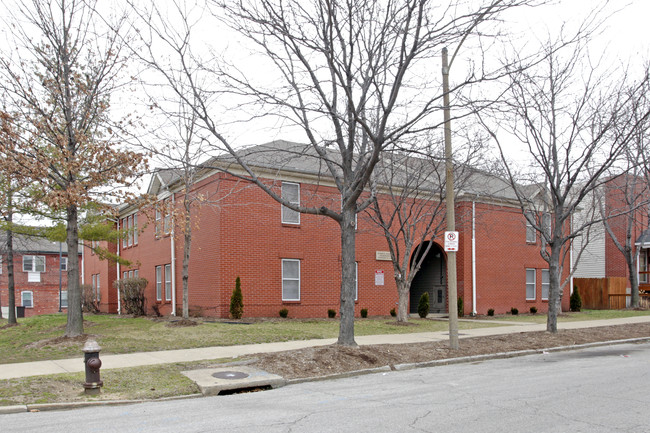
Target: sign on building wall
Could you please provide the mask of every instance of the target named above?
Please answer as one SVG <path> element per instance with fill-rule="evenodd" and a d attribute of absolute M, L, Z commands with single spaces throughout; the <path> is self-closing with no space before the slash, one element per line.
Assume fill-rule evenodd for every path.
<path fill-rule="evenodd" d="M 376 251 L 376 260 L 379 261 L 392 261 L 390 253 L 390 251 Z"/>
<path fill-rule="evenodd" d="M 384 271 L 382 270 L 376 270 L 375 273 L 375 285 L 378 286 L 383 286 L 384 284 Z"/>
<path fill-rule="evenodd" d="M 444 251 L 458 251 L 459 245 L 459 232 L 455 231 L 446 231 L 444 234 Z"/>

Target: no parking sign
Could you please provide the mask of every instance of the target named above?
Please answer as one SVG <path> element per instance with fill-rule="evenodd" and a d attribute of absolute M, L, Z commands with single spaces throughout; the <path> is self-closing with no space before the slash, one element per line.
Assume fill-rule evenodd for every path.
<path fill-rule="evenodd" d="M 459 245 L 459 232 L 455 231 L 446 231 L 444 234 L 444 251 L 458 251 Z"/>

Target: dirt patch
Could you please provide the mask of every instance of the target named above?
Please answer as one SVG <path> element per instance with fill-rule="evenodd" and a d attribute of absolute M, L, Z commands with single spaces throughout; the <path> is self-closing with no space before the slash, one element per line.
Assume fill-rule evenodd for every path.
<path fill-rule="evenodd" d="M 560 330 L 556 335 L 545 332 L 529 332 L 495 336 L 461 339 L 459 350 L 450 350 L 448 341 L 426 343 L 346 347 L 335 345 L 275 353 L 257 354 L 252 365 L 274 374 L 280 375 L 288 379 L 322 376 L 378 367 L 421 362 L 484 354 L 577 345 L 587 343 L 645 337 L 650 337 L 650 323 L 642 324 L 626 325 L 570 330 Z"/>
<path fill-rule="evenodd" d="M 201 323 L 192 320 L 181 318 L 182 319 L 171 321 L 170 321 L 164 326 L 171 327 L 190 327 L 199 325 Z"/>
<path fill-rule="evenodd" d="M 61 336 L 59 337 L 41 340 L 31 343 L 25 346 L 26 348 L 31 349 L 38 349 L 46 346 L 51 347 L 56 347 L 61 348 L 75 346 L 80 346 L 84 344 L 88 339 L 96 339 L 96 336 L 91 334 L 83 334 L 83 335 L 72 337 Z"/>

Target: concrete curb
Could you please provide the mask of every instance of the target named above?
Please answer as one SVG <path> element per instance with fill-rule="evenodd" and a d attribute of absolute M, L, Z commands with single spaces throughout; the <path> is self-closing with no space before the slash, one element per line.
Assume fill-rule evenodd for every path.
<path fill-rule="evenodd" d="M 558 352 L 613 345 L 650 342 L 650 337 L 637 338 L 588 343 L 577 345 L 515 351 L 444 359 L 415 363 L 391 365 L 336 374 L 287 380 L 285 385 L 292 385 L 302 383 L 323 381 L 391 371 L 404 371 L 414 369 L 465 363 L 480 362 L 495 359 L 502 359 L 546 353 Z M 146 400 L 111 400 L 87 402 L 78 402 L 22 405 L 8 406 L 0 406 L 0 415 L 18 413 L 76 409 L 80 408 L 124 405 L 177 400 L 202 397 L 202 393 L 187 395 Z"/>

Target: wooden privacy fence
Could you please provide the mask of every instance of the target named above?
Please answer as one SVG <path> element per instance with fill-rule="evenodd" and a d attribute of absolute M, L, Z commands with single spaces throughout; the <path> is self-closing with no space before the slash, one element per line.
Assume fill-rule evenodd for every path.
<path fill-rule="evenodd" d="M 582 308 L 589 309 L 626 309 L 626 297 L 630 295 L 626 294 L 627 279 L 623 277 L 609 277 L 607 278 L 574 278 L 574 289 L 577 288 L 582 300 Z"/>

